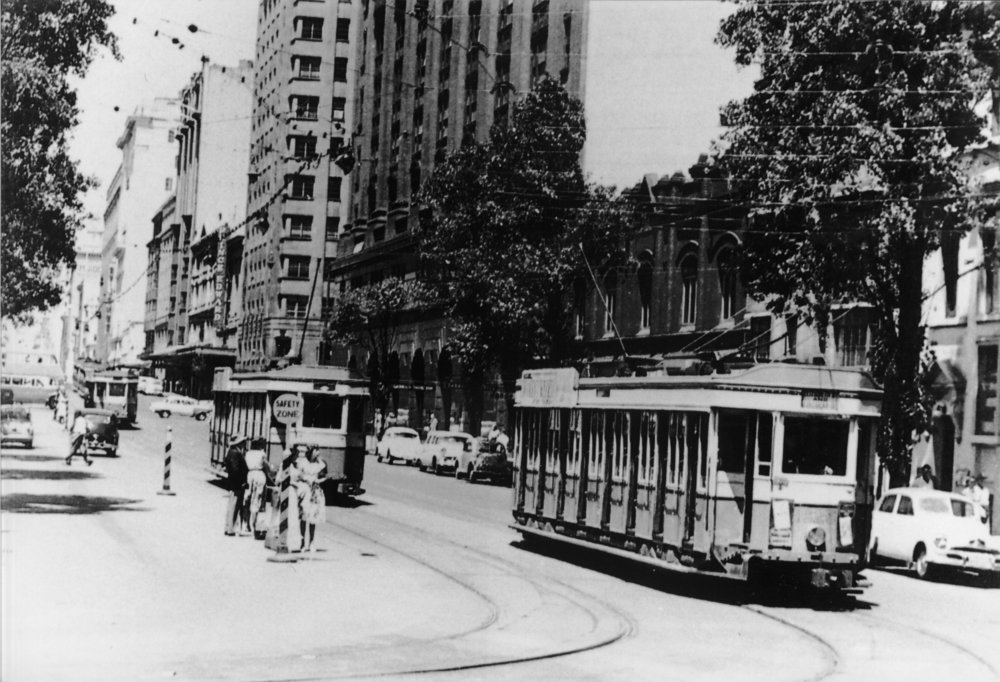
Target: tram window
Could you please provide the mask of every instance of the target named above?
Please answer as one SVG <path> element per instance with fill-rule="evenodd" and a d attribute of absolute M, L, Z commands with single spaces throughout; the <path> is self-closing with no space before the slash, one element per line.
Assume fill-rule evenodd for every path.
<path fill-rule="evenodd" d="M 125 396 L 126 392 L 126 385 L 118 383 L 110 383 L 108 386 L 108 395 L 111 397 L 120 397 Z"/>
<path fill-rule="evenodd" d="M 343 398 L 331 395 L 309 394 L 303 394 L 303 407 L 302 426 L 308 428 L 341 429 Z"/>
<path fill-rule="evenodd" d="M 760 414 L 758 423 L 757 434 L 757 474 L 761 476 L 769 476 L 771 472 L 772 450 L 772 438 L 773 420 L 771 414 Z"/>
<path fill-rule="evenodd" d="M 753 430 L 755 426 L 754 413 L 726 412 L 720 412 L 718 423 L 718 470 L 730 473 L 744 473 L 746 469 L 746 461 L 748 456 L 752 458 L 753 454 L 754 435 Z"/>
<path fill-rule="evenodd" d="M 360 398 L 350 398 L 348 401 L 348 419 L 347 430 L 358 434 L 364 430 L 364 400 Z"/>
<path fill-rule="evenodd" d="M 848 421 L 799 417 L 786 417 L 784 423 L 784 441 L 782 471 L 787 474 L 830 475 L 842 476 L 846 474 L 847 464 L 847 446 L 849 425 Z"/>

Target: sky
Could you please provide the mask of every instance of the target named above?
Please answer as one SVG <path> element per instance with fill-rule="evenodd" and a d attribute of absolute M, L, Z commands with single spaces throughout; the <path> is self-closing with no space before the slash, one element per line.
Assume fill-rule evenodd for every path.
<path fill-rule="evenodd" d="M 591 5 L 591 34 L 600 39 L 591 47 L 589 68 L 603 86 L 601 95 L 588 110 L 589 138 L 587 168 L 595 181 L 623 187 L 635 185 L 645 173 L 669 174 L 690 167 L 720 133 L 717 114 L 721 103 L 748 92 L 752 74 L 738 72 L 729 53 L 712 43 L 720 20 L 733 5 L 712 0 L 598 0 Z M 175 97 L 206 56 L 218 63 L 235 65 L 239 60 L 253 58 L 258 0 L 112 0 L 117 12 L 110 25 L 119 38 L 121 61 L 104 50 L 78 85 L 81 114 L 71 147 L 84 172 L 96 176 L 101 185 L 86 196 L 85 206 L 99 221 L 103 215 L 106 189 L 122 159 L 116 144 L 128 115 L 155 97 Z M 174 37 L 184 44 L 183 50 L 171 41 Z M 194 34 L 187 29 L 192 23 L 199 28 Z"/>

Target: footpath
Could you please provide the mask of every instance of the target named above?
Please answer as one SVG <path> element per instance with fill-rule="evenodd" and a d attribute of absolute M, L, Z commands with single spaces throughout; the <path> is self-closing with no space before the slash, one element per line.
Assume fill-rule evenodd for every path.
<path fill-rule="evenodd" d="M 482 604 L 443 575 L 390 550 L 377 540 L 322 524 L 317 531 L 316 551 L 291 564 L 267 562 L 269 551 L 251 536 L 227 537 L 222 534 L 226 492 L 210 483 L 204 470 L 173 468 L 173 496 L 158 495 L 162 479 L 162 453 L 132 451 L 124 431 L 119 458 L 96 457 L 89 468 L 79 457 L 66 467 L 68 436 L 43 407 L 32 412 L 37 436 L 34 450 L 6 447 L 0 451 L 0 524 L 2 547 L 2 679 L 11 682 L 190 679 L 204 680 L 349 678 L 366 674 L 364 650 L 378 652 L 475 627 L 484 617 Z M 328 515 L 359 511 L 328 507 Z"/>

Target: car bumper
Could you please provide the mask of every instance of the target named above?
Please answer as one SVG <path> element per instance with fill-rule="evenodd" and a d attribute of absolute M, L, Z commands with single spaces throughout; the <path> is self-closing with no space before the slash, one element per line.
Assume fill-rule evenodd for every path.
<path fill-rule="evenodd" d="M 511 478 L 513 470 L 512 463 L 506 461 L 506 459 L 500 459 L 495 461 L 485 460 L 478 463 L 475 472 L 477 476 L 492 478 Z"/>
<path fill-rule="evenodd" d="M 976 573 L 1000 575 L 1000 552 L 990 549 L 968 548 L 952 548 L 928 557 L 928 563 L 938 567 Z"/>
<path fill-rule="evenodd" d="M 33 435 L 15 435 L 9 434 L 0 437 L 0 444 L 14 444 L 27 445 L 33 443 Z"/>

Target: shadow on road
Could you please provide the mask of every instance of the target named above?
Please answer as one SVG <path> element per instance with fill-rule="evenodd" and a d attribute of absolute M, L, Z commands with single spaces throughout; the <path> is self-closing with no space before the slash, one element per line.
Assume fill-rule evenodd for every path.
<path fill-rule="evenodd" d="M 87 470 L 75 470 L 67 468 L 54 470 L 50 469 L 9 469 L 5 468 L 3 474 L 4 478 L 11 480 L 49 480 L 53 481 L 74 480 L 81 480 L 98 478 L 100 476 Z"/>
<path fill-rule="evenodd" d="M 875 576 L 880 572 L 896 575 L 902 578 L 917 581 L 931 583 L 950 584 L 983 588 L 1000 588 L 1000 576 L 980 575 L 958 571 L 945 571 L 939 570 L 931 572 L 927 578 L 921 579 L 911 570 L 903 566 L 881 566 L 872 572 Z"/>
<path fill-rule="evenodd" d="M 524 539 L 512 543 L 513 547 L 616 577 L 635 584 L 669 594 L 725 604 L 740 605 L 755 603 L 760 605 L 835 611 L 869 609 L 871 604 L 858 600 L 852 595 L 833 594 L 824 596 L 814 591 L 798 589 L 784 585 L 772 585 L 763 593 L 753 594 L 746 582 L 709 573 L 686 573 L 664 568 L 660 569 L 643 563 L 604 553 L 599 550 L 554 542 L 528 541 Z"/>
<path fill-rule="evenodd" d="M 49 461 L 64 460 L 65 456 L 56 455 L 34 454 L 28 451 L 14 453 L 5 451 L 0 453 L 0 459 L 7 460 L 11 460 L 20 462 L 39 463 Z"/>
<path fill-rule="evenodd" d="M 142 500 L 96 496 L 12 493 L 0 497 L 0 505 L 5 512 L 12 513 L 39 514 L 94 514 L 113 511 L 148 511 L 148 508 L 131 506 Z"/>

